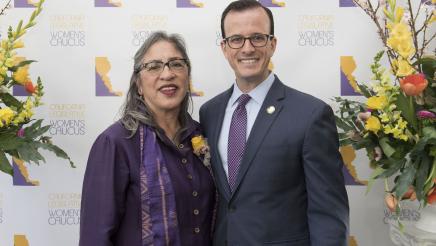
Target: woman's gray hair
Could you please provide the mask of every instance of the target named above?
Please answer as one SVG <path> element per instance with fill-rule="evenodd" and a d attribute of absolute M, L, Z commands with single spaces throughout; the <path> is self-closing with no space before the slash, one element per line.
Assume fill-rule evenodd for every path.
<path fill-rule="evenodd" d="M 158 31 L 152 33 L 145 41 L 135 54 L 134 59 L 134 65 L 129 87 L 124 105 L 121 110 L 121 121 L 124 127 L 131 132 L 131 137 L 135 134 L 140 124 L 144 124 L 152 127 L 156 129 L 160 128 L 157 124 L 154 118 L 153 113 L 142 97 L 138 92 L 138 84 L 140 77 L 140 73 L 136 71 L 142 63 L 143 57 L 154 44 L 160 41 L 166 41 L 173 44 L 177 51 L 179 51 L 184 59 L 186 59 L 188 67 L 188 81 L 191 77 L 191 68 L 190 61 L 188 57 L 185 43 L 182 37 L 177 34 L 168 34 L 162 31 Z M 188 111 L 192 103 L 191 93 L 188 84 L 188 92 L 182 102 L 180 112 L 178 118 L 181 124 L 181 128 L 178 133 L 182 132 L 186 127 L 186 123 L 190 116 Z"/>

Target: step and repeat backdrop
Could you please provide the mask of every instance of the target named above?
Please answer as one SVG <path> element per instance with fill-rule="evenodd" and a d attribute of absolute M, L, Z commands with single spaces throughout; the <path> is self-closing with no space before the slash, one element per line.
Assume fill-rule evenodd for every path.
<path fill-rule="evenodd" d="M 79 234 L 81 193 L 83 177 L 90 148 L 97 135 L 118 118 L 120 107 L 125 97 L 133 65 L 133 55 L 146 38 L 155 30 L 164 30 L 181 34 L 186 40 L 193 68 L 191 85 L 194 105 L 192 113 L 194 118 L 198 120 L 198 109 L 206 101 L 229 87 L 234 82 L 234 75 L 220 50 L 220 15 L 230 0 L 56 0 L 46 0 L 36 24 L 24 37 L 25 48 L 19 50 L 18 56 L 38 61 L 30 67 L 31 78 L 41 77 L 45 88 L 44 105 L 38 108 L 35 118 L 44 118 L 44 123 L 51 126 L 48 133 L 56 144 L 66 150 L 78 168 L 71 169 L 67 161 L 55 157 L 52 153 L 44 152 L 47 162 L 39 166 L 14 160 L 14 177 L 0 173 L 0 246 L 72 246 L 78 244 Z M 358 97 L 351 88 L 349 81 L 364 81 L 371 77 L 369 66 L 375 53 L 382 48 L 375 27 L 362 10 L 354 6 L 351 0 L 331 0 L 283 1 L 264 0 L 260 2 L 271 9 L 275 17 L 275 27 L 278 45 L 270 67 L 287 85 L 318 97 L 336 108 L 332 98 L 338 96 Z M 383 203 L 383 185 L 378 181 L 366 195 L 367 181 L 371 171 L 364 153 L 354 151 L 350 148 L 341 148 L 345 164 L 343 171 L 349 196 L 351 217 L 350 226 L 350 245 L 368 246 L 379 245 L 391 245 L 388 224 L 393 218 L 393 214 L 386 210 Z M 9 25 L 16 26 L 19 20 L 29 18 L 37 0 L 11 0 L 11 6 L 0 19 L 0 36 L 4 39 Z M 419 210 L 405 209 L 401 215 L 404 221 L 419 220 Z M 14 96 L 26 96 L 21 88 L 14 88 Z M 9 1 L 1 1 L 2 6 Z"/>

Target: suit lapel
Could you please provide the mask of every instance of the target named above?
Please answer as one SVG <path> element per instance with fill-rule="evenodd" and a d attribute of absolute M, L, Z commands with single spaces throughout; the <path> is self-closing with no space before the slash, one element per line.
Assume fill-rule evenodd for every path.
<path fill-rule="evenodd" d="M 246 145 L 246 147 L 239 171 L 237 177 L 235 185 L 235 191 L 232 195 L 236 193 L 239 186 L 253 160 L 254 157 L 263 140 L 270 128 L 272 124 L 279 114 L 282 108 L 282 99 L 285 97 L 284 86 L 277 77 L 276 78 L 267 95 L 256 118 L 248 139 Z M 274 112 L 268 114 L 267 109 L 274 106 Z"/>
<path fill-rule="evenodd" d="M 227 176 L 224 170 L 222 161 L 219 152 L 218 147 L 218 143 L 220 135 L 226 109 L 228 101 L 233 91 L 233 87 L 225 92 L 217 103 L 213 110 L 217 113 L 217 117 L 214 124 L 216 124 L 214 128 L 213 136 L 211 140 L 212 150 L 212 165 L 214 165 L 214 170 L 215 168 L 216 174 L 217 182 L 219 182 L 222 189 L 224 195 L 227 200 L 229 200 L 231 195 L 230 188 L 228 182 Z"/>

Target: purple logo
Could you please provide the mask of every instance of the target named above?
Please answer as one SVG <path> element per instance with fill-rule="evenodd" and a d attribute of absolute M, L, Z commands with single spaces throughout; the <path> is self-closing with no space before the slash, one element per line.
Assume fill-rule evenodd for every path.
<path fill-rule="evenodd" d="M 341 95 L 344 96 L 357 96 L 361 95 L 361 94 L 357 92 L 359 91 L 356 80 L 353 74 L 356 68 L 356 64 L 353 57 L 351 56 L 341 56 L 340 59 L 340 73 Z"/>
<path fill-rule="evenodd" d="M 96 57 L 95 60 L 95 74 L 96 92 L 96 96 L 122 96 L 122 92 L 113 90 L 112 85 L 110 78 L 108 74 L 111 69 L 111 65 L 107 57 Z"/>
<path fill-rule="evenodd" d="M 97 7 L 121 7 L 122 4 L 121 1 L 111 0 L 94 0 L 94 6 Z"/>
<path fill-rule="evenodd" d="M 190 92 L 192 97 L 200 97 L 204 96 L 204 92 L 199 90 L 196 90 L 193 85 L 192 80 L 190 80 Z"/>
<path fill-rule="evenodd" d="M 15 96 L 30 96 L 30 94 L 25 90 L 24 86 L 20 85 L 14 85 L 13 88 L 12 94 Z"/>
<path fill-rule="evenodd" d="M 285 7 L 285 2 L 273 0 L 259 0 L 259 1 L 263 6 L 268 7 Z"/>
<path fill-rule="evenodd" d="M 176 4 L 177 8 L 200 8 L 204 7 L 204 3 L 198 2 L 194 0 L 176 0 Z"/>
<path fill-rule="evenodd" d="M 39 185 L 39 181 L 33 180 L 30 179 L 27 167 L 25 165 L 24 161 L 21 160 L 16 158 L 13 158 L 12 162 L 13 166 L 13 185 L 16 186 L 37 186 Z"/>
<path fill-rule="evenodd" d="M 353 0 L 339 0 L 339 7 L 356 7 L 355 2 L 354 4 Z"/>
<path fill-rule="evenodd" d="M 35 8 L 37 4 L 38 3 L 35 3 L 30 0 L 14 0 L 14 7 L 17 8 Z"/>

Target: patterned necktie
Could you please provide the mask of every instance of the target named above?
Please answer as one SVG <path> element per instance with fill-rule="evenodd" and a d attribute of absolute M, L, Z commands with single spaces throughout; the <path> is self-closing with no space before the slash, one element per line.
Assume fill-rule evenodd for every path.
<path fill-rule="evenodd" d="M 228 179 L 231 190 L 233 192 L 239 168 L 245 148 L 246 141 L 247 121 L 247 112 L 245 106 L 248 102 L 250 100 L 250 96 L 247 94 L 242 94 L 238 99 L 238 105 L 233 113 L 229 131 L 228 146 Z"/>

